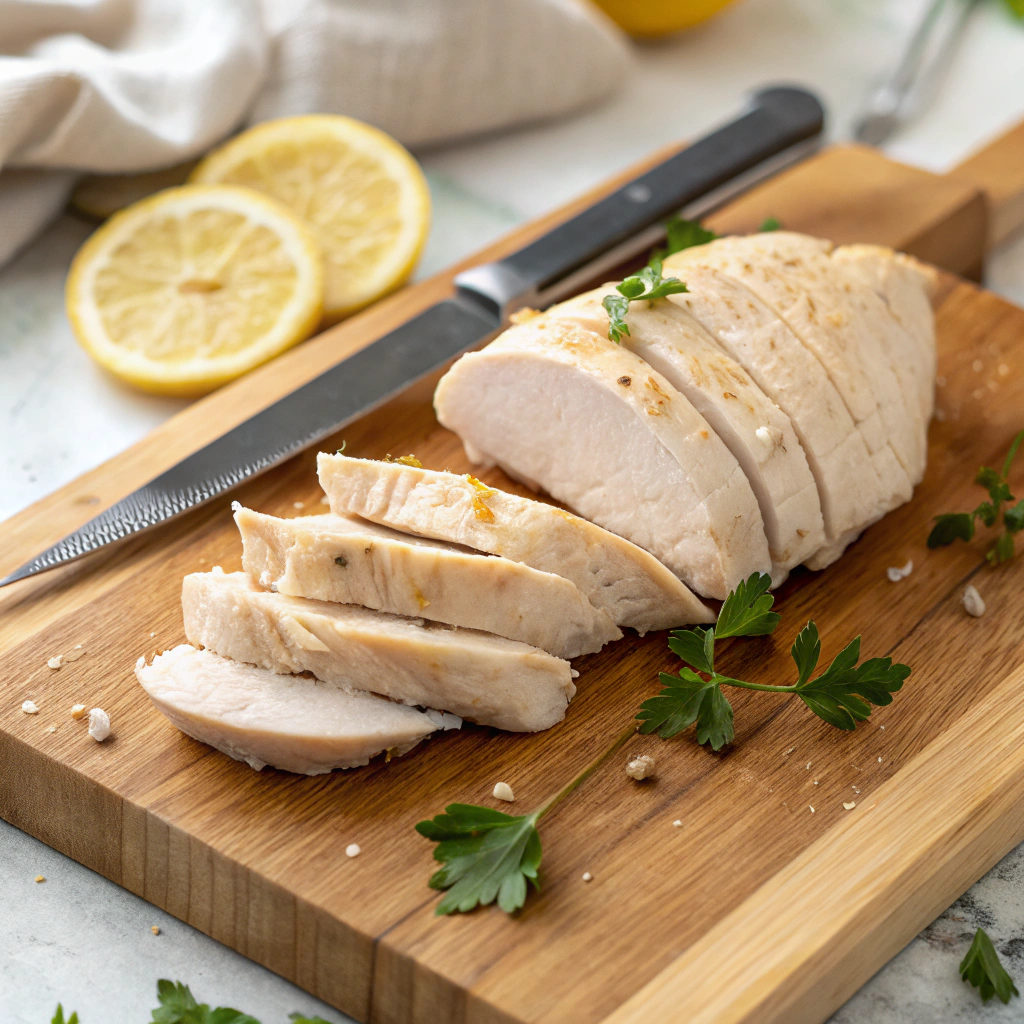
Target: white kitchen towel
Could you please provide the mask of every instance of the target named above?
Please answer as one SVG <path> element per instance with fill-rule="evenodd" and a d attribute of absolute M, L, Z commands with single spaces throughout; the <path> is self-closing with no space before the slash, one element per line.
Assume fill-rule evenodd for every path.
<path fill-rule="evenodd" d="M 82 172 L 128 173 L 172 165 L 200 154 L 242 124 L 304 112 L 344 113 L 374 123 L 410 146 L 426 145 L 568 112 L 607 96 L 622 79 L 629 61 L 627 42 L 612 24 L 584 0 L 0 0 L 0 264 L 60 211 L 76 176 Z"/>

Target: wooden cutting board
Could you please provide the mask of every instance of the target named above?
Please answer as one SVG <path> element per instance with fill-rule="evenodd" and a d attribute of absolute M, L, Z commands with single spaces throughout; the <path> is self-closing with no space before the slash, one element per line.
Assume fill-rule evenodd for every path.
<path fill-rule="evenodd" d="M 514 919 L 493 908 L 446 919 L 434 917 L 431 847 L 412 827 L 453 800 L 489 804 L 495 781 L 509 781 L 525 813 L 608 749 L 657 686 L 657 672 L 678 667 L 661 634 L 631 637 L 577 663 L 579 691 L 563 724 L 536 736 L 515 736 L 469 726 L 389 763 L 313 779 L 251 769 L 180 735 L 154 710 L 132 676 L 134 661 L 184 641 L 178 597 L 183 574 L 217 564 L 238 569 L 240 548 L 225 499 L 107 554 L 0 591 L 0 813 L 7 820 L 358 1018 L 380 1024 L 819 1022 L 1024 836 L 1024 559 L 990 571 L 978 543 L 927 552 L 925 540 L 933 513 L 973 508 L 981 494 L 971 481 L 978 464 L 996 464 L 1024 422 L 1024 312 L 947 272 L 937 298 L 941 376 L 927 475 L 912 501 L 869 530 L 841 561 L 821 574 L 798 571 L 777 594 L 782 621 L 775 637 L 724 644 L 723 671 L 774 683 L 791 682 L 790 642 L 810 616 L 823 632 L 823 662 L 861 633 L 864 656 L 890 655 L 914 668 L 901 694 L 851 735 L 829 728 L 796 702 L 746 690 L 734 695 L 737 742 L 717 756 L 686 735 L 671 741 L 635 736 L 542 824 L 543 888 Z M 906 168 L 859 147 L 834 148 L 757 190 L 710 220 L 720 230 L 749 230 L 770 214 L 789 227 L 842 240 L 878 241 L 905 248 L 961 274 L 978 273 L 987 243 L 1024 221 L 1024 125 L 946 178 Z M 134 447 L 0 526 L 0 572 L 8 571 L 184 455 L 450 290 L 450 273 L 404 291 L 184 411 Z M 433 420 L 428 380 L 343 432 L 349 454 L 371 457 L 415 452 L 428 467 L 469 470 L 457 440 Z M 232 494 L 252 507 L 287 517 L 321 511 L 312 454 L 307 452 Z M 75 702 L 108 710 L 114 737 L 97 745 L 68 713 Z M 570 214 L 573 205 L 520 229 L 471 261 L 493 259 Z M 641 751 L 657 758 L 657 778 L 638 785 L 622 771 L 627 757 Z M 959 596 L 972 581 L 989 604 L 982 619 L 966 617 Z M 85 655 L 55 671 L 46 661 L 79 645 Z M 914 574 L 894 585 L 885 570 L 910 561 Z M 29 697 L 41 708 L 35 717 L 19 711 Z M 353 841 L 364 851 L 353 860 L 342 852 Z M 495 471 L 487 481 L 517 489 Z M 1014 480 L 1024 490 L 1024 461 Z"/>

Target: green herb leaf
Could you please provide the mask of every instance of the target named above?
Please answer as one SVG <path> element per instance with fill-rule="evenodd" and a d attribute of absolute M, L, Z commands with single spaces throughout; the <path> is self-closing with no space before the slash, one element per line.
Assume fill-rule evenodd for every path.
<path fill-rule="evenodd" d="M 1009 533 L 1016 533 L 1024 529 L 1024 499 L 1016 505 L 1006 510 L 1004 514 L 1004 525 Z"/>
<path fill-rule="evenodd" d="M 320 1016 L 308 1017 L 296 1012 L 294 1012 L 289 1015 L 289 1020 L 296 1024 L 331 1024 Z"/>
<path fill-rule="evenodd" d="M 698 627 L 688 630 L 677 630 L 670 633 L 669 647 L 680 659 L 699 670 L 711 674 L 714 670 L 714 644 L 715 636 L 714 627 L 707 630 Z"/>
<path fill-rule="evenodd" d="M 617 343 L 621 337 L 630 333 L 625 318 L 631 301 L 651 301 L 687 291 L 686 285 L 675 277 L 662 278 L 662 259 L 657 255 L 652 255 L 648 265 L 635 274 L 628 277 L 615 287 L 618 294 L 610 294 L 604 297 L 602 304 L 609 316 L 609 339 Z"/>
<path fill-rule="evenodd" d="M 1005 0 L 1005 3 L 1011 14 L 1020 19 L 1024 20 L 1024 0 Z"/>
<path fill-rule="evenodd" d="M 77 1012 L 72 1012 L 70 1017 L 65 1019 L 62 1006 L 59 1002 L 50 1024 L 79 1024 L 79 1018 Z"/>
<path fill-rule="evenodd" d="M 772 215 L 763 221 L 759 228 L 759 232 L 770 232 L 780 230 L 782 226 L 780 221 Z"/>
<path fill-rule="evenodd" d="M 463 804 L 451 804 L 445 808 L 445 813 L 418 823 L 415 829 L 423 836 L 438 843 L 433 857 L 444 865 L 428 882 L 432 888 L 449 890 L 436 909 L 438 915 L 470 911 L 478 905 L 487 905 L 497 900 L 499 907 L 509 914 L 523 906 L 527 893 L 527 879 L 538 887 L 538 870 L 541 859 L 541 845 L 536 826 L 540 811 L 524 816 L 511 816 L 489 808 Z"/>
<path fill-rule="evenodd" d="M 152 1021 L 156 1024 L 261 1024 L 258 1020 L 249 1015 L 228 1007 L 221 1007 L 213 1010 L 206 1004 L 198 1004 L 187 986 L 179 982 L 172 982 L 166 979 L 160 979 L 157 988 L 160 1007 L 152 1011 Z"/>
<path fill-rule="evenodd" d="M 779 614 L 770 611 L 775 599 L 767 592 L 771 584 L 771 577 L 766 573 L 754 573 L 746 580 L 741 582 L 727 597 L 721 608 L 715 628 L 715 634 L 718 639 L 737 636 L 767 635 L 773 632 L 781 618 Z"/>
<path fill-rule="evenodd" d="M 872 658 L 858 665 L 860 650 L 859 635 L 839 653 L 825 672 L 814 680 L 805 678 L 796 685 L 795 692 L 814 713 L 833 726 L 845 730 L 853 730 L 857 723 L 869 717 L 872 710 L 871 705 L 884 706 L 892 702 L 894 693 L 900 689 L 912 670 L 906 665 L 892 662 L 892 658 Z M 794 659 L 802 676 L 805 669 L 796 655 L 797 646 L 805 635 L 804 648 L 810 645 L 819 646 L 817 626 L 810 621 L 794 645 Z"/>
<path fill-rule="evenodd" d="M 704 721 L 705 729 L 716 726 L 710 730 L 716 738 L 724 733 L 719 721 L 726 714 L 728 738 L 720 741 L 714 749 L 718 749 L 732 738 L 732 712 L 727 700 L 721 697 L 729 711 L 720 706 L 712 691 L 717 691 L 720 696 L 720 688 L 716 682 L 706 680 L 685 666 L 676 677 L 663 672 L 658 675 L 663 688 L 660 694 L 643 702 L 636 718 L 641 722 L 638 730 L 642 735 L 656 732 L 663 739 L 672 738 L 700 719 Z"/>
<path fill-rule="evenodd" d="M 670 255 L 688 248 L 706 244 L 720 237 L 714 231 L 704 228 L 699 222 L 688 220 L 678 217 L 672 217 L 666 225 L 667 244 L 664 255 Z"/>
<path fill-rule="evenodd" d="M 801 686 L 809 679 L 815 668 L 820 656 L 820 641 L 818 631 L 814 622 L 810 621 L 798 635 L 791 649 L 791 653 L 798 670 L 798 681 L 797 686 Z"/>
<path fill-rule="evenodd" d="M 1016 987 L 1012 978 L 1003 967 L 991 940 L 983 929 L 977 928 L 972 944 L 959 967 L 962 980 L 979 989 L 979 993 L 983 1001 L 987 1003 L 993 996 L 997 996 L 1004 1004 L 1008 1004 L 1011 998 L 1020 994 Z"/>
<path fill-rule="evenodd" d="M 958 539 L 969 541 L 974 537 L 974 516 L 969 513 L 955 513 L 951 514 L 942 514 L 935 517 L 935 525 L 929 535 L 927 542 L 928 548 L 932 549 L 951 544 Z"/>

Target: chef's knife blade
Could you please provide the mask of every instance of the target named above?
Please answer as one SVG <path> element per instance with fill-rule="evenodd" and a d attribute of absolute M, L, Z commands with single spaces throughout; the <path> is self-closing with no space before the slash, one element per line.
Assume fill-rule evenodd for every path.
<path fill-rule="evenodd" d="M 178 463 L 0 581 L 3 586 L 66 563 L 195 508 L 335 432 L 494 333 L 517 307 L 545 302 L 610 260 L 622 260 L 652 241 L 646 231 L 680 209 L 703 212 L 807 154 L 821 136 L 825 114 L 814 95 L 791 87 L 758 91 L 742 115 L 619 188 L 615 192 L 505 259 L 459 274 L 455 296 L 425 310 Z"/>

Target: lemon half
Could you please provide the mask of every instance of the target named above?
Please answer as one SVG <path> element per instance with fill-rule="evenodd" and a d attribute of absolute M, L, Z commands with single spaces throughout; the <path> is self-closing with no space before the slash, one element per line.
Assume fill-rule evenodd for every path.
<path fill-rule="evenodd" d="M 145 390 L 168 395 L 198 395 L 210 391 L 308 337 L 322 318 L 323 258 L 317 239 L 303 222 L 279 204 L 251 190 L 228 186 L 186 186 L 165 190 L 116 214 L 87 240 L 73 260 L 66 285 L 66 308 L 76 338 L 93 358 L 113 374 Z"/>
<path fill-rule="evenodd" d="M 234 184 L 254 189 L 278 200 L 309 224 L 322 246 L 325 260 L 325 316 L 335 320 L 363 307 L 404 283 L 414 268 L 429 231 L 430 201 L 428 185 L 415 159 L 390 136 L 356 119 L 333 115 L 309 115 L 266 122 L 238 135 L 202 160 L 189 177 L 192 182 Z"/>

